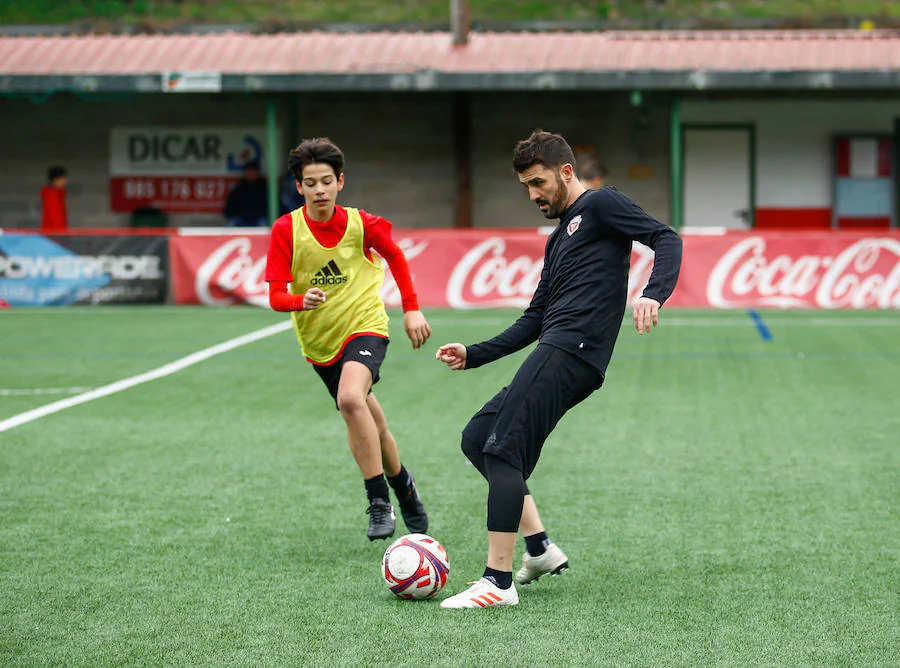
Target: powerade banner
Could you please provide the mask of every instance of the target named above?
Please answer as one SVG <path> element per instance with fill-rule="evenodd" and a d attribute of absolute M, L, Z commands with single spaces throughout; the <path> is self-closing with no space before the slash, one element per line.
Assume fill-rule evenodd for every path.
<path fill-rule="evenodd" d="M 851 309 L 900 309 L 900 232 L 731 232 L 720 235 L 684 235 L 684 256 L 678 286 L 666 305 L 674 307 Z M 422 307 L 483 308 L 525 308 L 540 279 L 546 235 L 532 230 L 394 230 L 393 236 L 406 255 Z M 265 271 L 268 236 L 217 236 L 172 237 L 173 286 L 176 303 L 218 305 L 248 303 L 266 307 L 268 303 Z M 634 243 L 628 287 L 629 302 L 639 297 L 649 278 L 654 258 L 652 250 Z M 401 306 L 400 292 L 388 271 L 381 294 L 388 306 Z"/>
<path fill-rule="evenodd" d="M 11 306 L 40 306 L 47 305 L 165 303 L 167 295 L 168 255 L 168 239 L 163 236 L 86 236 L 14 234 L 0 234 L 0 299 Z"/>

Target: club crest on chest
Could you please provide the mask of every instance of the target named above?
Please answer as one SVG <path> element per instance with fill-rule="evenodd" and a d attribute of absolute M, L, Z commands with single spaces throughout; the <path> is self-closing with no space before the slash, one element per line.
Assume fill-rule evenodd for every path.
<path fill-rule="evenodd" d="M 567 228 L 567 232 L 569 236 L 573 235 L 578 229 L 582 220 L 582 215 L 577 215 L 568 223 Z"/>

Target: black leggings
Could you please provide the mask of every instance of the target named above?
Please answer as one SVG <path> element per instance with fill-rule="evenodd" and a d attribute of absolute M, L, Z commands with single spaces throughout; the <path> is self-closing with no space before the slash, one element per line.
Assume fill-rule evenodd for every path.
<path fill-rule="evenodd" d="M 468 440 L 466 434 L 472 435 L 468 426 L 462 441 L 462 450 L 475 467 L 488 482 L 489 488 L 487 507 L 487 527 L 489 531 L 509 532 L 514 533 L 518 531 L 525 497 L 529 492 L 523 473 L 506 460 L 494 455 L 481 453 L 482 448 L 487 435 L 479 441 Z M 483 420 L 488 430 L 493 422 L 489 419 Z"/>
<path fill-rule="evenodd" d="M 554 347 L 539 344 L 519 369 L 509 386 L 498 393 L 472 418 L 463 431 L 461 447 L 464 453 L 489 484 L 487 530 L 514 533 L 518 530 L 525 496 L 529 494 L 526 482 L 538 460 L 543 443 L 565 412 L 588 396 L 602 384 L 603 376 L 576 357 Z"/>

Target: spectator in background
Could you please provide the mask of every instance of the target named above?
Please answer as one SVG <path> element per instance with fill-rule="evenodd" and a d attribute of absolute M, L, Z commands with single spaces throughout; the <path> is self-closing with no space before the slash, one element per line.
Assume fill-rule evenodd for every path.
<path fill-rule="evenodd" d="M 305 203 L 305 196 L 298 190 L 296 178 L 289 169 L 281 178 L 279 192 L 280 215 L 285 215 L 293 211 L 302 207 Z"/>
<path fill-rule="evenodd" d="M 268 226 L 267 193 L 266 181 L 261 175 L 260 165 L 258 161 L 249 161 L 244 165 L 242 178 L 234 187 L 229 194 L 224 207 L 223 212 L 229 226 L 246 227 Z"/>
<path fill-rule="evenodd" d="M 67 170 L 61 166 L 54 166 L 48 169 L 48 184 L 41 189 L 42 208 L 41 231 L 65 231 L 68 227 L 66 202 Z"/>
<path fill-rule="evenodd" d="M 606 177 L 608 173 L 606 166 L 593 158 L 588 158 L 583 161 L 579 161 L 580 169 L 579 168 L 580 181 L 586 189 L 598 189 L 604 186 Z"/>

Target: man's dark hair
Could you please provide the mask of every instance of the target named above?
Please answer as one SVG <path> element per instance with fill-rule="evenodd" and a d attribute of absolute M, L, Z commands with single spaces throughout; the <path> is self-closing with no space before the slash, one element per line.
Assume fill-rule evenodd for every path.
<path fill-rule="evenodd" d="M 288 168 L 298 182 L 302 180 L 302 172 L 304 167 L 312 164 L 321 163 L 331 166 L 336 176 L 340 176 L 343 170 L 344 162 L 344 155 L 337 145 L 327 138 L 313 138 L 304 140 L 289 153 Z"/>
<path fill-rule="evenodd" d="M 582 166 L 579 170 L 579 175 L 582 180 L 592 180 L 598 178 L 606 178 L 608 171 L 605 165 L 593 159 L 590 159 L 583 162 Z"/>
<path fill-rule="evenodd" d="M 52 183 L 55 179 L 66 176 L 67 172 L 65 168 L 61 166 L 53 166 L 49 168 L 47 173 L 48 183 Z"/>
<path fill-rule="evenodd" d="M 556 168 L 567 163 L 576 168 L 576 161 L 573 151 L 564 138 L 560 135 L 536 129 L 528 138 L 519 142 L 516 146 L 513 158 L 513 167 L 519 174 L 535 164 L 541 164 L 549 168 Z"/>
<path fill-rule="evenodd" d="M 253 169 L 257 171 L 261 171 L 261 166 L 259 160 L 251 160 L 243 164 L 243 170 Z"/>

